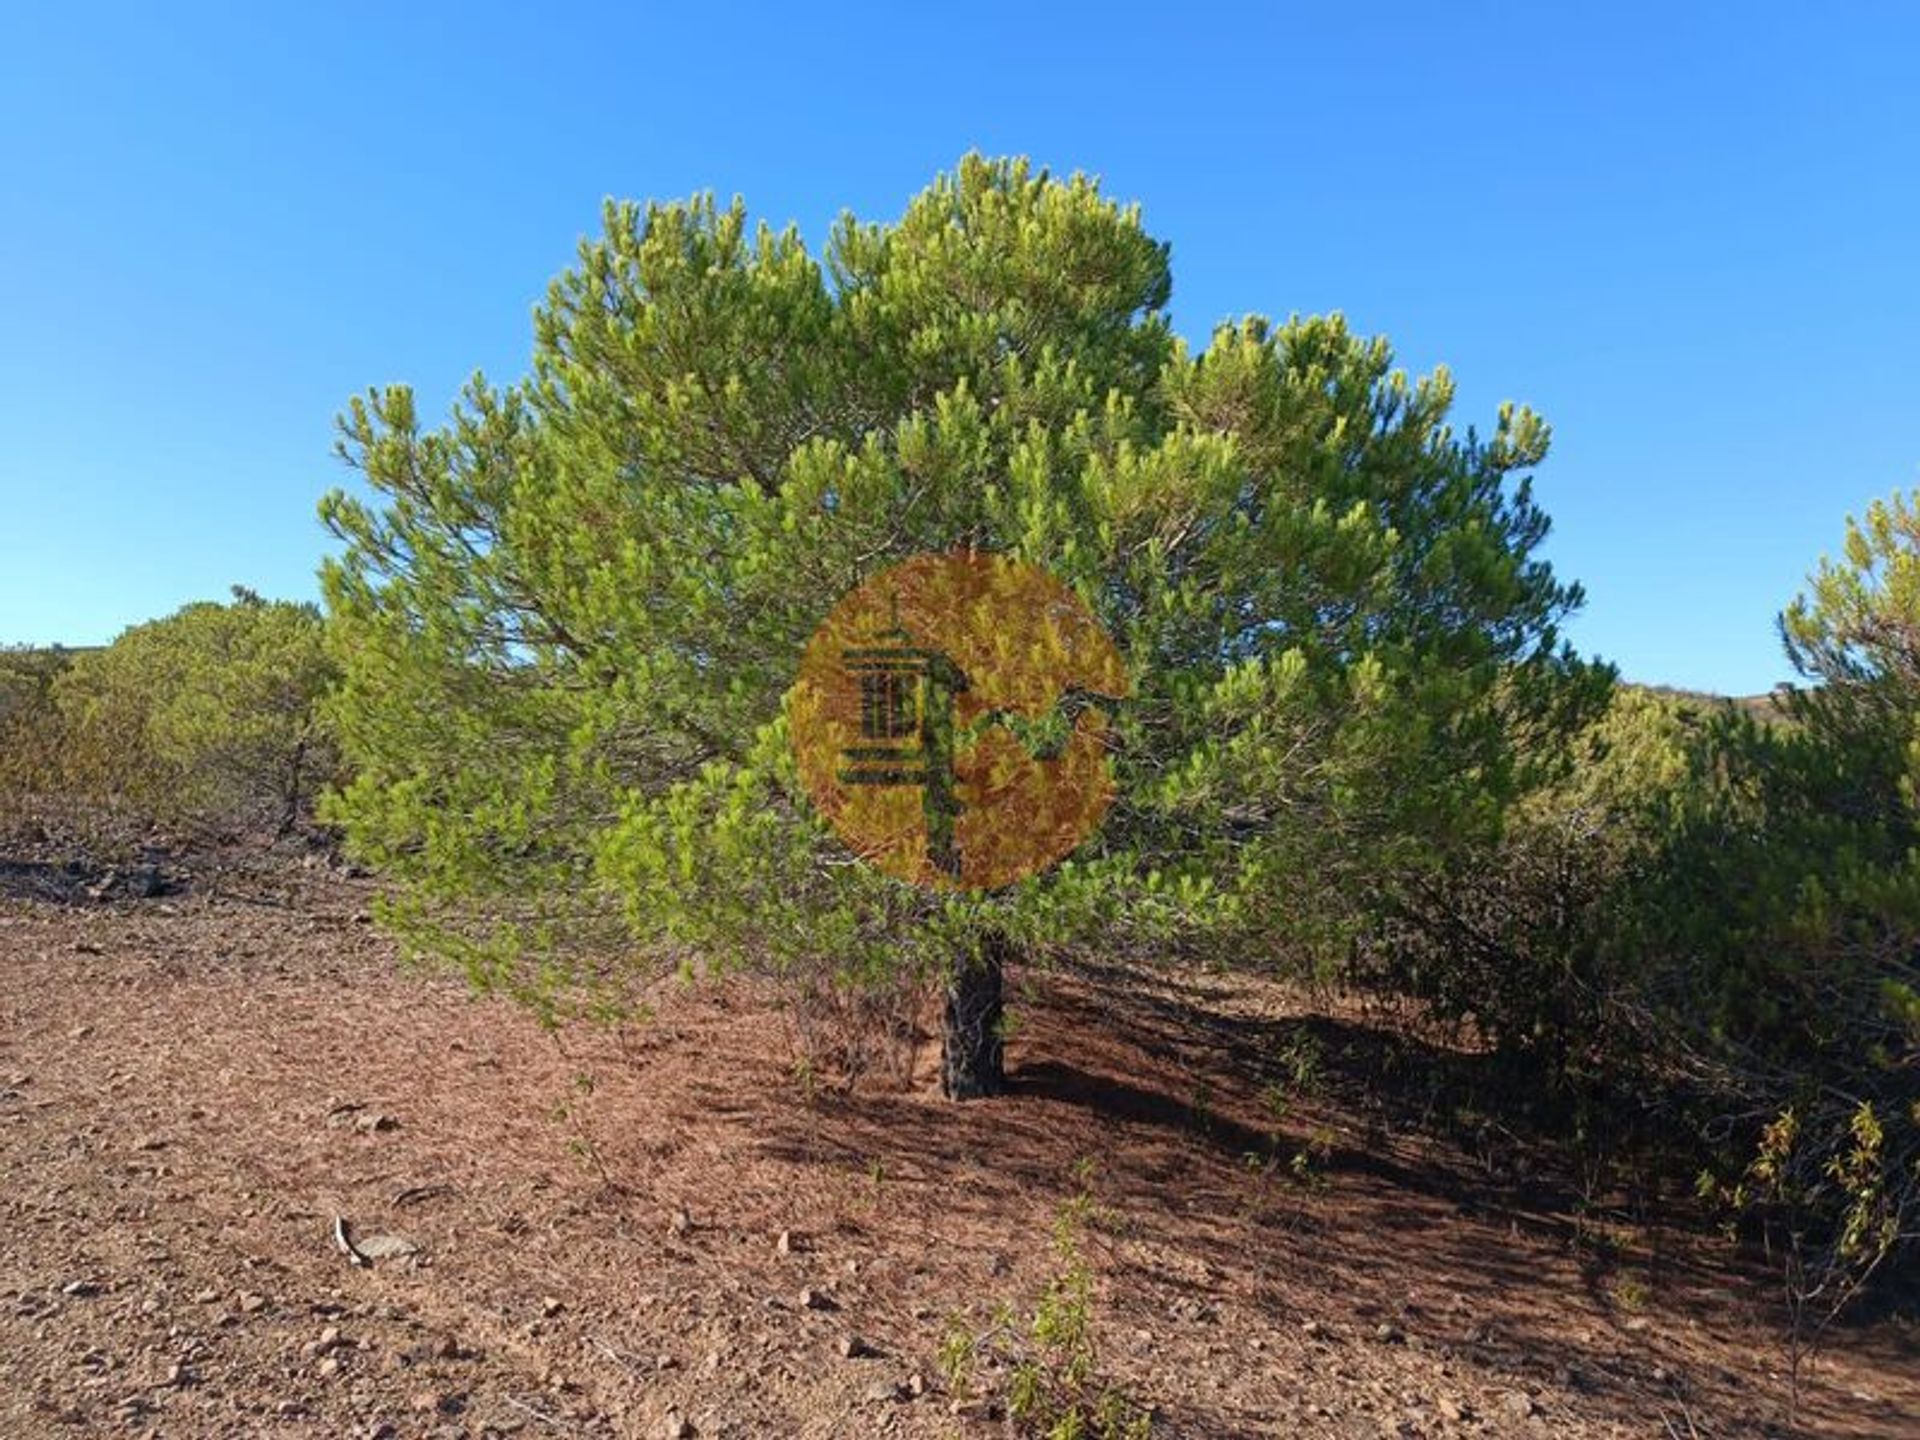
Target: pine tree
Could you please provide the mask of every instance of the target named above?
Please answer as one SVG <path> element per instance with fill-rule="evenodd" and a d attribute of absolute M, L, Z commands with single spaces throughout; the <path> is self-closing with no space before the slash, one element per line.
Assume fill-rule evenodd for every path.
<path fill-rule="evenodd" d="M 324 576 L 343 682 L 333 714 L 356 775 L 330 807 L 355 849 L 400 882 L 387 914 L 408 940 L 553 1013 L 590 1006 L 635 970 L 666 963 L 830 966 L 845 979 L 912 970 L 949 983 L 948 1090 L 983 1095 L 1000 1087 L 1000 975 L 1009 959 L 1071 944 L 1158 958 L 1270 964 L 1337 955 L 1406 880 L 1458 863 L 1493 833 L 1515 779 L 1511 736 L 1549 710 L 1576 670 L 1555 630 L 1579 598 L 1534 554 L 1548 527 L 1524 476 L 1546 454 L 1548 430 L 1529 410 L 1504 408 L 1489 438 L 1453 433 L 1446 372 L 1413 381 L 1337 317 L 1227 324 L 1196 354 L 1171 331 L 1169 250 L 1091 180 L 970 156 L 886 226 L 842 219 L 817 259 L 794 232 L 751 226 L 743 204 L 614 205 L 537 313 L 532 374 L 504 390 L 476 377 L 446 425 L 424 428 L 404 387 L 366 394 L 343 417 L 342 453 L 372 487 L 371 502 L 333 493 L 322 512 L 345 546 Z M 959 548 L 1021 560 L 1069 585 L 1114 639 L 1130 683 L 1106 733 L 1115 800 L 1099 831 L 1059 868 L 988 892 L 911 885 L 857 862 L 815 811 L 795 770 L 786 705 L 807 639 L 840 598 L 892 562 Z"/>

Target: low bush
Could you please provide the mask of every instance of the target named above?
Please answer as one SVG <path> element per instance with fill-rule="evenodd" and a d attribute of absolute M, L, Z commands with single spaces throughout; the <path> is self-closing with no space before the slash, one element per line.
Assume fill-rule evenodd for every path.
<path fill-rule="evenodd" d="M 336 778 L 337 756 L 317 710 L 333 672 L 322 645 L 323 622 L 316 608 L 237 591 L 231 604 L 202 602 L 129 629 L 106 648 L 38 659 L 30 669 L 15 659 L 0 681 L 0 720 L 8 741 L 3 781 L 14 798 L 82 804 L 107 817 L 235 832 L 266 828 L 282 834 L 310 815 L 318 789 Z"/>
<path fill-rule="evenodd" d="M 39 823 L 41 812 L 56 801 L 62 746 L 61 714 L 54 697 L 54 684 L 72 662 L 75 653 L 58 647 L 43 649 L 13 647 L 0 650 L 0 828 L 10 829 L 24 823 Z"/>
<path fill-rule="evenodd" d="M 1102 1378 L 1095 1335 L 1096 1303 L 1093 1271 L 1084 1253 L 1084 1233 L 1096 1210 L 1090 1193 L 1084 1189 L 1058 1207 L 1052 1229 L 1053 1272 L 1030 1308 L 1007 1303 L 995 1307 L 983 1330 L 965 1317 L 951 1317 L 938 1360 L 955 1398 L 965 1401 L 976 1393 L 979 1372 L 986 1364 L 1006 1372 L 1007 1409 L 1014 1433 L 1050 1440 L 1144 1440 L 1152 1434 L 1152 1415 Z M 1091 1166 L 1084 1161 L 1079 1168 L 1083 1182 L 1090 1176 Z"/>
<path fill-rule="evenodd" d="M 1920 1237 L 1920 727 L 1920 525 L 1911 503 L 1896 498 L 1850 527 L 1844 559 L 1823 564 L 1781 622 L 1789 654 L 1806 683 L 1779 696 L 1777 720 L 1732 705 L 1712 709 L 1628 688 L 1545 769 L 1554 777 L 1514 809 L 1498 855 L 1412 897 L 1382 946 L 1373 981 L 1420 993 L 1547 1077 L 1583 1117 L 1689 1137 L 1701 1191 L 1758 1229 L 1785 1267 L 1797 1319 L 1821 1324 L 1876 1275 L 1912 1264 Z"/>

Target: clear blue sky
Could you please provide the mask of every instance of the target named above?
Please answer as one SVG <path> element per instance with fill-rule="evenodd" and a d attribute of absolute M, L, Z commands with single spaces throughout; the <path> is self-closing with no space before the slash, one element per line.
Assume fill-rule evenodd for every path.
<path fill-rule="evenodd" d="M 313 504 L 345 475 L 330 457 L 332 416 L 362 386 L 406 379 L 436 411 L 475 367 L 504 380 L 525 368 L 532 306 L 598 218 L 601 198 L 743 193 L 756 213 L 819 237 L 841 208 L 881 219 L 972 146 L 1097 173 L 1174 247 L 1176 324 L 1197 340 L 1224 316 L 1336 310 L 1393 338 L 1410 367 L 1453 366 L 1467 419 L 1485 421 L 1506 397 L 1534 403 L 1557 430 L 1537 491 L 1557 522 L 1549 554 L 1591 597 L 1573 637 L 1635 678 L 1746 693 L 1783 678 L 1771 618 L 1869 498 L 1920 483 L 1920 23 L 1909 6 L 1809 6 L 1546 6 L 1052 6 L 1029 4 L 705 11 L 700 6 L 9 5 L 0 11 L 0 641 L 87 643 L 238 581 L 274 595 L 310 596 L 325 540 Z"/>

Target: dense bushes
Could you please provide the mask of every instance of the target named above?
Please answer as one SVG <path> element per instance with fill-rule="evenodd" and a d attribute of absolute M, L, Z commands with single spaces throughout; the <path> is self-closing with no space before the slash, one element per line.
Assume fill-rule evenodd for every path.
<path fill-rule="evenodd" d="M 16 654 L 0 666 L 0 722 L 8 757 L 0 781 L 11 815 L 32 817 L 84 805 L 92 820 L 190 823 L 228 830 L 263 828 L 284 831 L 309 814 L 317 791 L 336 777 L 336 755 L 317 715 L 317 703 L 333 674 L 322 644 L 323 621 L 313 606 L 267 600 L 237 589 L 232 604 L 192 603 L 170 616 L 132 627 L 102 650 Z"/>
<path fill-rule="evenodd" d="M 74 652 L 58 647 L 43 649 L 19 647 L 0 649 L 0 830 L 8 820 L 28 817 L 39 805 L 49 801 L 62 782 L 62 727 L 53 689 L 58 678 L 72 663 Z"/>
<path fill-rule="evenodd" d="M 1782 693 L 1776 720 L 1623 689 L 1605 716 L 1559 752 L 1557 776 L 1514 809 L 1497 859 L 1420 893 L 1403 911 L 1375 979 L 1417 991 L 1531 1061 L 1566 1090 L 1660 1117 L 1696 1136 L 1702 1191 L 1765 1223 L 1797 1270 L 1802 1298 L 1826 1306 L 1889 1260 L 1910 1259 L 1920 1227 L 1920 832 L 1915 809 L 1920 729 L 1920 536 L 1910 504 L 1876 504 L 1782 620 L 1789 653 L 1807 684 Z"/>

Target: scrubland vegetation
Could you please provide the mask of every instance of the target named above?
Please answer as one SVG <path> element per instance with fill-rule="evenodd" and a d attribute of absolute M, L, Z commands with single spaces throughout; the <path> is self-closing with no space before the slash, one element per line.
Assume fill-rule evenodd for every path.
<path fill-rule="evenodd" d="M 335 537 L 322 612 L 244 594 L 135 627 L 101 651 L 0 655 L 0 802 L 12 820 L 59 828 L 87 814 L 224 831 L 318 825 L 387 887 L 380 918 L 412 951 L 444 957 L 553 1022 L 630 1017 L 658 975 L 740 970 L 777 979 L 815 1015 L 894 1015 L 881 997 L 937 986 L 962 999 L 1014 969 L 1100 958 L 1182 974 L 1240 968 L 1392 1001 L 1495 1059 L 1510 1124 L 1554 1132 L 1600 1185 L 1692 1194 L 1780 1273 L 1797 1346 L 1863 1295 L 1894 1295 L 1911 1280 L 1920 1228 L 1920 514 L 1901 496 L 1871 504 L 1781 617 L 1782 642 L 1802 681 L 1763 707 L 1706 702 L 1626 684 L 1561 639 L 1581 595 L 1538 556 L 1549 525 L 1527 484 L 1549 449 L 1542 419 L 1506 408 L 1485 432 L 1458 428 L 1446 373 L 1415 379 L 1337 318 L 1244 319 L 1191 350 L 1168 325 L 1169 251 L 1090 184 L 971 158 L 886 227 L 844 222 L 818 257 L 794 233 L 755 229 L 740 205 L 616 206 L 539 310 L 531 375 L 504 388 L 476 378 L 448 422 L 427 426 L 404 388 L 359 397 L 343 420 L 342 452 L 365 483 L 324 501 Z M 881 564 L 959 545 L 1012 553 L 1069 583 L 1107 627 L 1132 670 L 1111 757 L 1118 798 L 1103 827 L 1065 867 L 994 894 L 918 892 L 852 861 L 797 786 L 781 706 L 801 645 L 833 600 Z M 1015 1349 L 1029 1412 L 1135 1434 L 1125 1397 L 1100 1393 L 1082 1355 L 1086 1276 L 1068 1219 L 1042 1317 L 963 1333 L 948 1358 L 960 1374 L 977 1348 Z M 999 1050 L 950 1034 L 989 1094 Z"/>
<path fill-rule="evenodd" d="M 13 820 L 86 829 L 106 843 L 145 825 L 282 832 L 311 817 L 319 790 L 337 777 L 337 750 L 317 708 L 335 673 L 322 644 L 322 619 L 318 609 L 236 590 L 231 603 L 193 603 L 167 617 L 131 627 L 107 647 L 85 651 L 21 650 L 0 653 L 0 789 Z"/>

